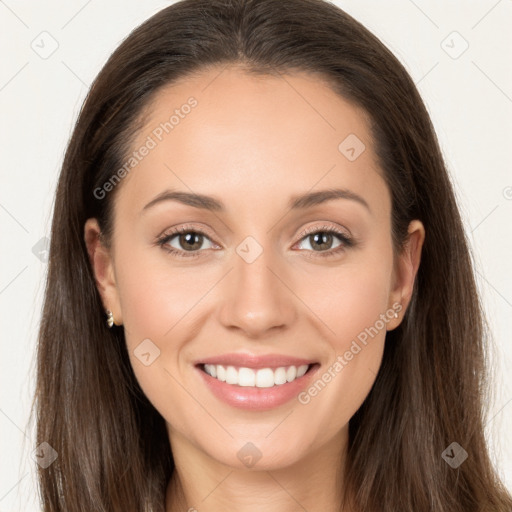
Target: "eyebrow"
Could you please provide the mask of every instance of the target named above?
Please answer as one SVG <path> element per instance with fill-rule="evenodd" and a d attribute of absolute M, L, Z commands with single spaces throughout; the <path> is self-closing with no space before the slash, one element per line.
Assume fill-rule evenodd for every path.
<path fill-rule="evenodd" d="M 288 204 L 289 210 L 300 210 L 312 207 L 336 199 L 345 199 L 354 201 L 364 206 L 370 212 L 372 212 L 366 200 L 357 194 L 347 189 L 341 189 L 334 188 L 314 192 L 310 192 L 295 196 L 292 196 Z M 169 201 L 176 201 L 189 206 L 215 212 L 225 212 L 225 208 L 222 202 L 211 196 L 201 194 L 172 190 L 166 190 L 158 195 L 143 207 L 142 213 L 162 202 Z"/>

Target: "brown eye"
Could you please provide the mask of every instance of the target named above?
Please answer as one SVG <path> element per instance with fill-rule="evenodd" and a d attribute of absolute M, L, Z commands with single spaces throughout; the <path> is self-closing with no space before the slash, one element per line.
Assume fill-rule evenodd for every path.
<path fill-rule="evenodd" d="M 306 243 L 310 246 L 305 248 L 311 253 L 317 253 L 318 256 L 330 256 L 335 255 L 344 250 L 355 245 L 354 241 L 345 234 L 333 228 L 329 228 L 317 229 L 309 229 L 302 233 L 302 238 L 298 245 Z M 338 242 L 336 245 L 336 239 Z"/>
<path fill-rule="evenodd" d="M 204 238 L 202 234 L 193 232 L 189 232 L 184 234 L 174 235 L 177 236 L 178 243 L 180 247 L 187 251 L 192 251 L 200 249 L 202 245 Z"/>
<path fill-rule="evenodd" d="M 159 245 L 170 253 L 179 257 L 192 257 L 199 256 L 202 251 L 210 248 L 214 245 L 206 234 L 196 229 L 186 228 L 173 229 L 170 233 L 165 234 L 157 240 Z M 208 241 L 212 246 L 204 248 L 204 242 Z"/>
<path fill-rule="evenodd" d="M 318 247 L 319 250 L 326 250 L 331 249 L 333 244 L 334 238 L 333 234 L 327 232 L 318 232 L 307 237 L 310 241 L 310 245 L 315 251 Z"/>

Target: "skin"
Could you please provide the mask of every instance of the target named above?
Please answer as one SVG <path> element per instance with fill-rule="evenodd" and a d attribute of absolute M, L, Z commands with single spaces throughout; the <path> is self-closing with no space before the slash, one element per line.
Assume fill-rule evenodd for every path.
<path fill-rule="evenodd" d="M 139 148 L 154 129 L 193 95 L 199 104 L 126 176 L 116 190 L 112 247 L 107 251 L 98 238 L 99 228 L 95 218 L 86 222 L 84 234 L 104 308 L 112 310 L 117 324 L 123 324 L 134 373 L 146 395 L 165 420 L 177 469 L 168 486 L 166 511 L 184 510 L 291 511 L 302 507 L 309 511 L 338 511 L 344 482 L 335 476 L 342 469 L 348 437 L 348 422 L 369 393 L 381 363 L 386 332 L 399 326 L 411 297 L 426 231 L 417 219 L 409 225 L 409 240 L 401 254 L 394 255 L 391 240 L 391 198 L 378 166 L 365 113 L 336 94 L 319 77 L 300 72 L 279 77 L 251 76 L 235 66 L 207 70 L 165 88 L 155 97 L 133 149 Z M 294 355 L 319 362 L 319 376 L 350 348 L 351 342 L 397 302 L 404 307 L 397 318 L 392 318 L 319 394 L 303 405 L 294 399 L 270 411 L 243 411 L 220 402 L 202 382 L 192 364 L 198 359 L 231 352 Z M 154 242 L 162 232 L 185 225 L 205 232 L 207 237 L 197 243 L 199 258 L 178 258 Z M 224 203 L 226 212 L 211 212 L 172 201 L 164 201 L 141 213 L 145 205 L 163 191 L 170 188 L 213 196 Z M 329 188 L 346 188 L 366 199 L 370 210 L 350 199 L 334 199 L 298 212 L 286 207 L 291 196 Z M 329 245 L 318 248 L 311 236 L 301 236 L 305 228 L 338 228 L 358 240 L 357 245 L 322 259 L 321 254 L 335 251 L 342 243 L 335 236 Z M 147 337 L 160 349 L 160 356 L 147 367 L 134 356 L 134 349 Z M 356 134 L 367 148 L 352 162 L 337 147 L 349 134 Z M 249 264 L 235 250 L 248 235 L 254 238 L 264 252 Z M 248 441 L 261 451 L 261 459 L 250 469 L 237 458 L 237 453 Z M 177 236 L 167 244 L 189 255 Z"/>

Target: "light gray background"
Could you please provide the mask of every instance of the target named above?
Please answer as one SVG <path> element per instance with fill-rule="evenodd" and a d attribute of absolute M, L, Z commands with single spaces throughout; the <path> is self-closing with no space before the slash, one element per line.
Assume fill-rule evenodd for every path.
<path fill-rule="evenodd" d="M 0 412 L 0 511 L 39 511 L 34 482 L 34 463 L 31 458 L 34 428 L 26 424 L 34 388 L 35 343 L 40 313 L 45 272 L 44 247 L 36 244 L 49 233 L 54 190 L 67 141 L 89 85 L 111 53 L 133 28 L 171 2 L 130 0 L 36 1 L 0 0 L 0 126 L 1 156 L 0 217 L 2 253 L 0 272 L 0 309 L 2 317 Z M 512 73 L 510 63 L 512 43 L 512 0 L 451 1 L 399 0 L 385 2 L 349 0 L 335 2 L 380 37 L 405 65 L 418 86 L 432 117 L 456 190 L 477 267 L 479 284 L 495 339 L 490 356 L 495 370 L 495 393 L 486 426 L 492 454 L 508 487 L 512 489 L 512 347 L 510 334 L 512 326 L 512 232 L 511 228 L 512 212 Z"/>

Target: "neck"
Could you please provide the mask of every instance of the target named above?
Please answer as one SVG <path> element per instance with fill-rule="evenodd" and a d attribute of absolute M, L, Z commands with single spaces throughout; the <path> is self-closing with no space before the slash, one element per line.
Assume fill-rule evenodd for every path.
<path fill-rule="evenodd" d="M 175 449 L 171 441 L 176 468 L 169 482 L 166 497 L 166 512 L 190 512 L 199 511 L 217 512 L 234 509 L 238 512 L 258 512 L 263 509 L 267 512 L 290 512 L 302 509 L 311 512 L 350 512 L 341 507 L 343 495 L 343 471 L 348 434 L 345 430 L 315 452 L 289 466 L 265 470 L 234 468 L 221 463 L 201 453 L 199 457 L 188 450 Z"/>

